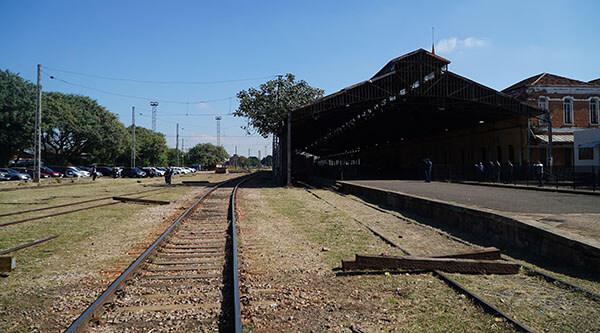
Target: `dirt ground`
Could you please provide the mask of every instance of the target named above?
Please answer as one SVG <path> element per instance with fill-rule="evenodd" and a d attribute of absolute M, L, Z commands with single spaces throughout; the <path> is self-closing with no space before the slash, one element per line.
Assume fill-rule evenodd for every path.
<path fill-rule="evenodd" d="M 241 266 L 241 289 L 243 324 L 247 332 L 322 332 L 429 331 L 468 331 L 472 332 L 513 330 L 507 323 L 496 322 L 494 317 L 487 314 L 463 295 L 457 293 L 431 274 L 403 274 L 345 275 L 340 271 L 341 259 L 352 259 L 355 253 L 402 255 L 401 251 L 386 244 L 353 220 L 351 214 L 328 205 L 303 189 L 261 188 L 255 185 L 259 180 L 264 186 L 269 181 L 263 178 L 242 188 L 238 198 Z M 423 241 L 415 240 L 415 245 Z"/>
<path fill-rule="evenodd" d="M 144 198 L 173 201 L 169 205 L 159 206 L 132 204 L 119 204 L 0 228 L 0 249 L 5 249 L 58 233 L 58 238 L 48 242 L 16 252 L 17 270 L 0 276 L 0 332 L 45 332 L 62 331 L 137 257 L 198 195 L 207 191 L 201 186 L 180 186 L 182 180 L 207 180 L 214 183 L 237 175 L 233 174 L 219 175 L 212 173 L 198 173 L 193 176 L 175 177 L 173 186 L 149 194 Z M 162 179 L 144 179 L 140 183 L 132 179 L 107 179 L 91 184 L 0 192 L 3 212 L 19 211 L 77 201 L 101 196 L 114 195 L 162 186 Z M 53 211 L 30 213 L 27 217 L 47 214 Z M 2 223 L 18 217 L 4 217 Z"/>

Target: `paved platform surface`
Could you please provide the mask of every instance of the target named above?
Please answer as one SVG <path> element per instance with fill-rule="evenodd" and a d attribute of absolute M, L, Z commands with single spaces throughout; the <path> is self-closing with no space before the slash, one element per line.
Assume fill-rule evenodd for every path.
<path fill-rule="evenodd" d="M 461 184 L 437 182 L 426 183 L 422 181 L 398 180 L 362 180 L 360 181 L 348 181 L 356 184 L 387 190 L 469 206 L 475 208 L 490 210 L 524 221 L 530 222 L 542 228 L 555 231 L 566 236 L 571 235 L 577 235 L 571 238 L 584 239 L 600 247 L 600 197 L 582 194 L 560 193 Z"/>
<path fill-rule="evenodd" d="M 507 212 L 522 213 L 556 214 L 575 213 L 600 213 L 600 197 L 566 193 L 545 192 L 460 184 L 437 182 L 426 183 L 421 181 L 383 180 L 366 180 L 362 181 L 349 181 L 353 183 L 411 194 L 432 198 L 445 201 L 449 201 Z"/>

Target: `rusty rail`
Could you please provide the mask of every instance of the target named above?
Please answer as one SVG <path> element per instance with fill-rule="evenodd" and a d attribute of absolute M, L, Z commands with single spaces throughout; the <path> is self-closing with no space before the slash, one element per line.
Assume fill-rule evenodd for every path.
<path fill-rule="evenodd" d="M 51 240 L 56 238 L 60 236 L 58 235 L 54 235 L 48 237 L 36 240 L 29 243 L 23 244 L 13 248 L 2 251 L 0 251 L 0 255 L 4 255 L 13 252 L 32 246 Z"/>
<path fill-rule="evenodd" d="M 459 283 L 440 271 L 434 270 L 433 273 L 440 278 L 452 288 L 464 293 L 477 303 L 479 303 L 488 313 L 500 315 L 517 328 L 525 332 L 533 333 L 533 330 L 510 316 L 486 301 Z M 393 241 L 387 238 L 382 234 L 371 228 L 367 227 L 368 230 L 375 235 L 383 240 L 390 245 L 399 249 L 407 255 L 411 255 L 411 253 L 401 247 Z M 305 189 L 306 191 L 335 208 L 339 210 L 339 208 L 313 192 L 306 188 Z M 363 222 L 360 222 L 361 225 L 366 226 Z M 359 221 L 357 219 L 353 218 L 355 221 Z"/>
<path fill-rule="evenodd" d="M 68 327 L 65 333 L 80 332 L 84 331 L 87 324 L 95 312 L 100 310 L 103 304 L 110 299 L 121 285 L 125 281 L 140 268 L 141 264 L 156 250 L 168 234 L 196 207 L 209 195 L 221 186 L 239 178 L 235 178 L 217 184 L 211 188 L 199 198 L 176 219 L 150 246 L 116 279 L 111 284 L 72 324 Z M 236 248 L 236 243 L 232 242 L 234 249 Z"/>

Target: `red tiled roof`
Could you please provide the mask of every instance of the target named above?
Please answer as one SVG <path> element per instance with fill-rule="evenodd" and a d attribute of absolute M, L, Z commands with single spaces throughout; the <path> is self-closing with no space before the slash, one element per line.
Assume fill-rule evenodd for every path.
<path fill-rule="evenodd" d="M 503 90 L 505 92 L 521 87 L 526 86 L 583 86 L 594 85 L 590 81 L 590 83 L 547 73 L 542 73 L 528 78 L 521 81 Z"/>

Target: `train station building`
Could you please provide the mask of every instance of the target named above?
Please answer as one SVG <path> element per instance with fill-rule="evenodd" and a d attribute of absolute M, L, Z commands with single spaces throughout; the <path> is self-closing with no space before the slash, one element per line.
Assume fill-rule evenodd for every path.
<path fill-rule="evenodd" d="M 331 176 L 343 168 L 347 177 L 408 178 L 419 177 L 419 168 L 424 158 L 430 158 L 436 167 L 466 177 L 472 172 L 474 164 L 479 162 L 524 165 L 531 163 L 529 147 L 529 120 L 545 113 L 539 106 L 485 86 L 450 71 L 450 61 L 423 49 L 420 49 L 391 60 L 370 78 L 291 111 L 284 131 L 275 139 L 275 173 L 286 180 L 288 160 L 294 177 L 310 177 L 315 174 Z"/>

